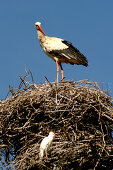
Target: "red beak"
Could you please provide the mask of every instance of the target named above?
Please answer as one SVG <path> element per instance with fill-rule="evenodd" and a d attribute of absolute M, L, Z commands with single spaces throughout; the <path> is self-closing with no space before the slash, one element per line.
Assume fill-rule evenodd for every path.
<path fill-rule="evenodd" d="M 46 37 L 46 35 L 40 25 L 39 30 L 43 33 Z"/>

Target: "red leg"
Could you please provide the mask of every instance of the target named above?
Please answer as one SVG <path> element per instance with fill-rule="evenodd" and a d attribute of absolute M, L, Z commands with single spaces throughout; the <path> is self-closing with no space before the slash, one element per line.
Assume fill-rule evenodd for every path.
<path fill-rule="evenodd" d="M 59 74 L 59 63 L 60 62 L 56 61 L 57 71 L 57 82 L 58 84 Z"/>
<path fill-rule="evenodd" d="M 62 83 L 64 79 L 64 71 L 62 66 L 60 62 L 59 64 L 61 69 L 62 79 Z"/>

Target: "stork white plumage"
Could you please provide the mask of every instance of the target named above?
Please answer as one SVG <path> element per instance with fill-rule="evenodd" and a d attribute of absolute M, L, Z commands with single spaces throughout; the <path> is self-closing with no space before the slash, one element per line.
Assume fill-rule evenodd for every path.
<path fill-rule="evenodd" d="M 42 160 L 45 153 L 47 158 L 47 152 L 49 148 L 52 143 L 52 142 L 55 137 L 55 133 L 51 132 L 50 132 L 48 136 L 43 139 L 40 145 L 39 154 L 40 161 L 41 160 Z"/>
<path fill-rule="evenodd" d="M 43 50 L 46 54 L 47 55 L 51 58 L 56 62 L 57 70 L 57 82 L 58 84 L 59 72 L 59 65 L 61 69 L 62 78 L 62 82 L 64 78 L 64 72 L 61 63 L 68 63 L 74 65 L 74 64 L 88 66 L 88 61 L 86 57 L 76 48 L 69 42 L 65 40 L 58 38 L 54 37 L 50 37 L 46 36 L 46 35 L 42 29 L 41 24 L 40 22 L 36 22 L 35 25 L 36 28 L 38 33 L 38 39 Z"/>

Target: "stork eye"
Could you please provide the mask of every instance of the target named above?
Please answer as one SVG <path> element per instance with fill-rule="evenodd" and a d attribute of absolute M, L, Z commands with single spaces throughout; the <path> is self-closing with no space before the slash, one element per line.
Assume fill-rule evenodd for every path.
<path fill-rule="evenodd" d="M 37 30 L 39 27 L 37 24 L 36 26 Z"/>

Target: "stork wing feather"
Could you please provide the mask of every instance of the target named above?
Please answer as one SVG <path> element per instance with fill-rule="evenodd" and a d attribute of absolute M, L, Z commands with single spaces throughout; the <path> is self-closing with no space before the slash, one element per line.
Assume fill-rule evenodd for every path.
<path fill-rule="evenodd" d="M 52 49 L 49 53 L 53 55 L 59 57 L 57 56 L 65 58 L 67 60 L 65 61 L 69 61 L 66 63 L 74 64 L 78 64 L 83 65 L 87 67 L 88 66 L 88 62 L 86 57 L 81 53 L 80 52 L 79 50 L 72 45 L 73 44 L 65 40 L 62 40 L 62 43 L 66 45 L 66 48 L 61 49 L 57 50 L 58 49 L 53 50 Z"/>
<path fill-rule="evenodd" d="M 65 40 L 63 41 L 61 41 L 69 47 L 65 50 L 65 53 L 67 53 L 68 57 L 69 55 L 71 59 L 74 59 L 78 61 L 78 63 L 79 63 L 87 67 L 88 66 L 88 62 L 86 57 L 76 48 L 72 45 L 73 44 L 69 42 Z"/>

